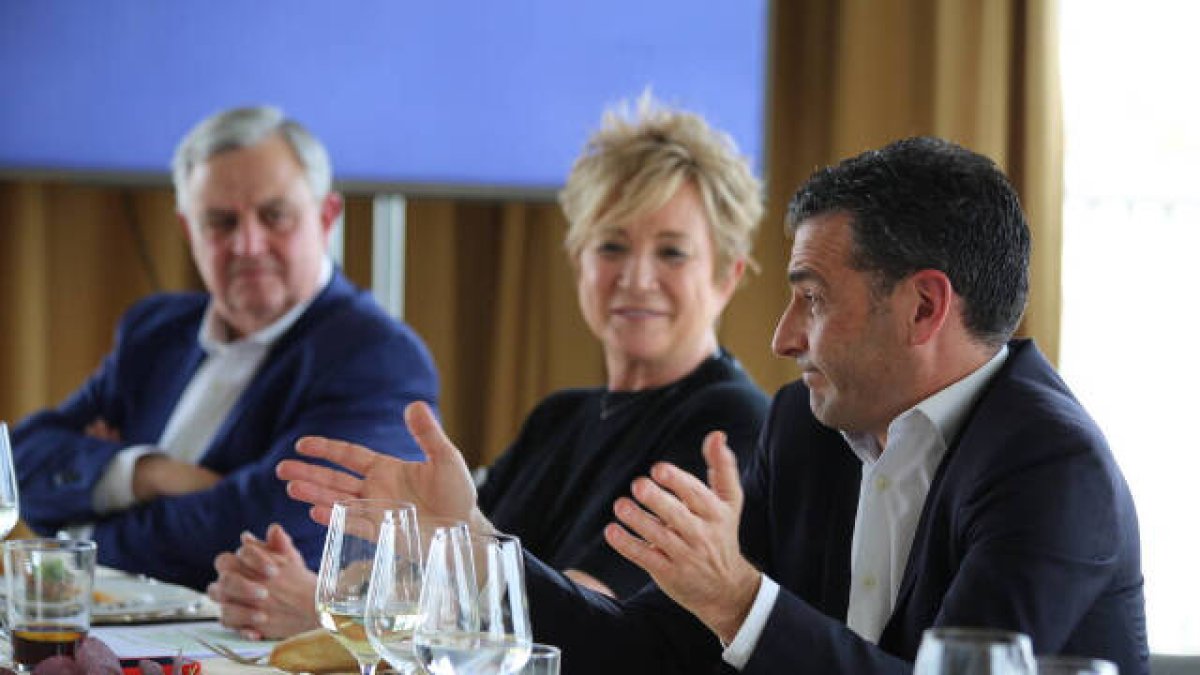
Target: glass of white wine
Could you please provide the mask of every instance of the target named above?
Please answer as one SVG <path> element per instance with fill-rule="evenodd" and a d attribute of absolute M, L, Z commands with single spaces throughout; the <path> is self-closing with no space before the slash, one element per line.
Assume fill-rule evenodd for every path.
<path fill-rule="evenodd" d="M 465 536 L 467 525 L 460 521 L 422 518 L 419 513 L 416 523 L 405 517 L 397 518 L 388 513 L 380 533 L 367 600 L 365 623 L 368 640 L 377 653 L 402 675 L 421 672 L 414 650 L 412 636 L 420 617 L 419 603 L 425 561 L 421 551 L 427 548 L 435 530 L 440 527 L 458 527 Z"/>
<path fill-rule="evenodd" d="M 433 675 L 510 675 L 520 671 L 529 657 L 532 639 L 524 582 L 523 558 L 519 539 L 505 535 L 471 535 L 461 528 L 439 528 L 431 541 L 419 603 L 421 618 L 412 637 L 418 661 Z"/>
<path fill-rule="evenodd" d="M 319 571 L 315 602 L 321 625 L 351 653 L 358 662 L 361 675 L 373 675 L 379 658 L 367 638 L 364 622 L 371 573 L 381 529 L 389 522 L 393 528 L 399 524 L 415 522 L 416 510 L 410 503 L 388 500 L 354 500 L 337 501 L 333 507 Z"/>
<path fill-rule="evenodd" d="M 913 675 L 1036 675 L 1030 640 L 1025 634 L 985 628 L 935 627 L 926 630 L 917 654 Z"/>
<path fill-rule="evenodd" d="M 19 514 L 19 505 L 18 482 L 13 460 L 12 449 L 7 424 L 0 421 L 0 539 L 6 537 L 15 527 Z"/>

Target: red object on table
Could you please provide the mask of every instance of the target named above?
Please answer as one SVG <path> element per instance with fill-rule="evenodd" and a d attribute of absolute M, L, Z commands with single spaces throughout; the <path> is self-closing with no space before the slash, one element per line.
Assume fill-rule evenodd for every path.
<path fill-rule="evenodd" d="M 201 665 L 197 660 L 186 658 L 182 659 L 181 673 L 174 673 L 175 656 L 159 656 L 157 657 L 123 658 L 120 662 L 125 675 L 142 675 L 139 662 L 145 660 L 154 661 L 162 667 L 164 675 L 201 675 Z"/>

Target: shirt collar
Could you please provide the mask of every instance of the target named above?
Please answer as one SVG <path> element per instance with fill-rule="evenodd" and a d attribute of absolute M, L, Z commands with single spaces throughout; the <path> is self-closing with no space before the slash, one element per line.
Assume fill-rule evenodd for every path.
<path fill-rule="evenodd" d="M 995 355 L 984 364 L 963 378 L 935 393 L 899 415 L 888 426 L 888 446 L 897 436 L 900 428 L 913 422 L 914 417 L 924 417 L 941 437 L 943 447 L 947 447 L 956 436 L 964 423 L 970 410 L 987 385 L 1006 360 L 1009 351 L 1007 345 L 1002 345 Z M 853 452 L 865 463 L 872 463 L 879 459 L 884 449 L 880 448 L 873 434 L 862 432 L 850 433 L 842 432 Z"/>
<path fill-rule="evenodd" d="M 207 307 L 198 332 L 198 341 L 203 350 L 211 356 L 242 345 L 255 345 L 261 348 L 267 348 L 280 338 L 299 318 L 331 281 L 333 273 L 333 264 L 329 257 L 325 256 L 322 263 L 317 286 L 319 290 L 306 300 L 295 305 L 277 320 L 256 332 L 234 341 L 227 340 L 228 329 L 224 322 L 217 317 L 211 299 Z"/>

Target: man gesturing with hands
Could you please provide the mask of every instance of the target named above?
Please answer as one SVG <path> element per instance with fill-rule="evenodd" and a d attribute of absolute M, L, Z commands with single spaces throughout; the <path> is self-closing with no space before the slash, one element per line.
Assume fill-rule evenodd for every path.
<path fill-rule="evenodd" d="M 791 296 L 775 331 L 773 351 L 798 363 L 803 377 L 777 392 L 757 451 L 741 474 L 719 431 L 707 435 L 702 450 L 708 469 L 707 485 L 668 464 L 657 464 L 613 505 L 617 521 L 604 531 L 609 545 L 650 573 L 656 583 L 621 602 L 582 588 L 529 554 L 524 565 L 536 639 L 563 647 L 565 673 L 699 673 L 733 669 L 748 673 L 909 673 L 924 630 L 932 626 L 979 626 L 1027 633 L 1038 654 L 1062 653 L 1113 660 L 1124 674 L 1148 672 L 1139 539 L 1132 497 L 1099 429 L 1030 340 L 1012 339 L 1028 300 L 1030 235 L 1017 195 L 991 160 L 941 139 L 913 137 L 817 171 L 795 195 L 787 218 L 794 242 L 787 272 Z M 428 409 L 418 402 L 406 411 L 406 424 L 429 459 L 424 463 L 403 462 L 340 441 L 302 439 L 298 453 L 340 465 L 363 478 L 290 459 L 277 467 L 292 497 L 314 504 L 312 517 L 325 522 L 332 499 L 353 496 L 399 496 L 428 514 L 467 519 L 476 530 L 491 528 L 477 509 L 467 467 Z"/>

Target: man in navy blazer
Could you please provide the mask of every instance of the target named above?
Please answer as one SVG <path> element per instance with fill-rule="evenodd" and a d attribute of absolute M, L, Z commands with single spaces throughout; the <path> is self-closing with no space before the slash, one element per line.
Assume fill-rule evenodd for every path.
<path fill-rule="evenodd" d="M 527 554 L 525 568 L 536 639 L 563 647 L 565 673 L 694 673 L 733 669 L 749 673 L 910 673 L 924 630 L 936 626 L 982 627 L 1027 633 L 1036 653 L 1062 653 L 1110 659 L 1127 675 L 1148 672 L 1139 539 L 1132 497 L 1100 431 L 1030 340 L 1012 340 L 1028 295 L 1029 231 L 1013 188 L 990 160 L 943 140 L 914 137 L 818 171 L 797 193 L 787 217 L 795 239 L 787 272 L 792 295 L 776 329 L 773 351 L 799 363 L 803 380 L 779 390 L 756 456 L 741 475 L 719 431 L 706 438 L 702 451 L 709 467 L 708 484 L 667 464 L 658 464 L 613 506 L 617 521 L 605 530 L 610 545 L 651 574 L 655 583 L 623 603 L 590 593 Z M 362 494 L 408 498 L 426 512 L 469 519 L 474 530 L 491 528 L 475 506 L 465 463 L 426 407 L 416 403 L 405 412 L 410 429 L 427 456 L 426 464 L 407 463 L 334 441 L 306 441 L 300 454 L 342 465 L 365 478 L 348 478 L 330 468 L 286 460 L 278 469 L 293 496 L 316 504 L 321 518 L 331 497 Z"/>
<path fill-rule="evenodd" d="M 412 330 L 387 316 L 368 294 L 357 289 L 335 269 L 328 256 L 328 237 L 342 206 L 340 196 L 331 190 L 330 159 L 319 141 L 276 109 L 263 107 L 228 110 L 200 122 L 182 141 L 173 162 L 179 216 L 208 293 L 159 294 L 138 302 L 122 317 L 114 348 L 87 382 L 56 409 L 37 412 L 14 431 L 14 453 L 20 482 L 22 518 L 43 535 L 63 530 L 95 539 L 100 563 L 201 589 L 214 578 L 213 559 L 218 553 L 237 547 L 242 532 L 264 537 L 272 521 L 285 527 L 310 565 L 318 564 L 325 531 L 307 518 L 303 507 L 287 497 L 273 469 L 303 435 L 321 433 L 358 439 L 399 457 L 418 460 L 420 452 L 403 425 L 401 412 L 409 402 L 437 400 L 437 380 L 430 354 Z"/>

